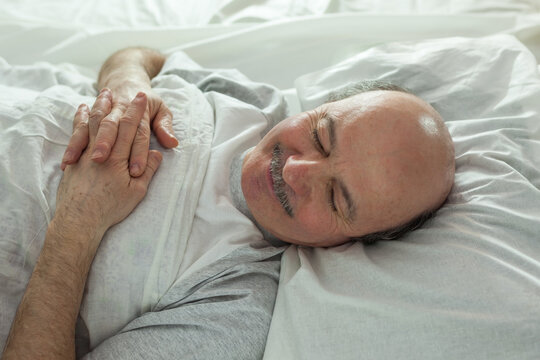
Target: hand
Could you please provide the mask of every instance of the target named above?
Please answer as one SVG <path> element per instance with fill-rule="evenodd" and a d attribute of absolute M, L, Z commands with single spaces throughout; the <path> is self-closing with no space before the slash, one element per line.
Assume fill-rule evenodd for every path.
<path fill-rule="evenodd" d="M 97 145 L 98 135 L 98 126 L 111 110 L 112 106 L 112 93 L 106 89 L 100 93 L 91 111 L 84 105 L 80 106 L 75 116 L 74 127 L 84 133 L 84 128 L 89 134 L 89 143 L 79 162 L 66 168 L 58 189 L 56 211 L 54 221 L 56 225 L 75 227 L 67 230 L 90 231 L 97 230 L 104 233 L 109 227 L 123 220 L 145 196 L 148 186 L 162 159 L 162 155 L 158 151 L 150 150 L 145 161 L 146 169 L 140 177 L 135 178 L 130 175 L 129 168 L 129 160 L 140 124 L 147 110 L 147 98 L 144 93 L 140 93 L 134 98 L 118 121 L 118 132 L 107 159 L 100 164 L 91 160 L 91 155 Z"/>
<path fill-rule="evenodd" d="M 136 177 L 141 176 L 145 171 L 147 164 L 151 126 L 160 144 L 166 148 L 172 148 L 178 145 L 172 126 L 172 113 L 157 94 L 148 89 L 146 91 L 148 102 L 142 120 L 137 129 L 137 133 L 132 146 L 129 164 L 130 175 Z M 108 114 L 95 113 L 90 115 L 95 117 L 91 123 L 97 133 L 95 144 L 91 158 L 94 162 L 101 163 L 107 160 L 117 139 L 119 119 L 124 115 L 129 106 L 133 87 L 116 89 L 112 101 L 112 106 Z M 78 126 L 74 125 L 74 131 L 62 160 L 61 169 L 64 170 L 68 164 L 73 164 L 78 161 L 82 152 L 87 147 L 89 139 L 89 128 L 85 126 Z"/>

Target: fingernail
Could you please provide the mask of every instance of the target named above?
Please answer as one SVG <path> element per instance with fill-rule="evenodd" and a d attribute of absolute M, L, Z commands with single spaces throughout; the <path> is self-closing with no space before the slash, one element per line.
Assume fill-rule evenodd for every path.
<path fill-rule="evenodd" d="M 69 162 L 73 160 L 74 155 L 72 151 L 67 151 L 64 156 L 62 162 Z"/>
<path fill-rule="evenodd" d="M 169 137 L 175 140 L 176 140 L 177 143 L 178 141 L 178 140 L 174 134 L 169 130 L 165 128 L 164 129 L 164 130 Z"/>
<path fill-rule="evenodd" d="M 134 174 L 139 174 L 140 168 L 138 164 L 133 164 L 131 165 L 130 166 L 130 174 L 136 175 Z"/>
<path fill-rule="evenodd" d="M 136 97 L 139 98 L 143 98 L 145 94 L 143 92 L 139 92 Z"/>
<path fill-rule="evenodd" d="M 93 160 L 98 159 L 102 157 L 103 157 L 103 152 L 100 150 L 95 150 L 92 155 L 91 159 Z"/>

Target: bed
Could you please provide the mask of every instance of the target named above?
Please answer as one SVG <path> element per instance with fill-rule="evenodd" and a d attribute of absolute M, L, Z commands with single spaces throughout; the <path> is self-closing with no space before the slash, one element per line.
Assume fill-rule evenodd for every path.
<path fill-rule="evenodd" d="M 74 110 L 77 102 L 91 102 L 96 93 L 92 85 L 101 64 L 114 50 L 131 45 L 149 46 L 170 54 L 184 53 L 206 68 L 235 68 L 253 80 L 271 84 L 284 92 L 290 115 L 323 103 L 329 91 L 361 79 L 387 80 L 407 87 L 432 104 L 443 116 L 456 146 L 456 179 L 447 202 L 432 221 L 400 240 L 367 246 L 355 243 L 319 250 L 291 245 L 283 255 L 280 282 L 264 359 L 539 359 L 540 351 L 540 4 L 535 0 L 507 1 L 329 1 L 185 1 L 180 5 L 168 0 L 113 3 L 102 1 L 61 3 L 7 0 L 0 3 L 0 109 L 4 112 L 24 111 L 17 99 L 32 93 L 57 100 L 69 92 Z M 27 238 L 21 267 L 30 272 L 39 251 L 39 241 Z M 0 288 L 12 288 L 16 274 L 8 274 L 2 266 Z M 0 321 L 0 335 L 6 337 L 11 319 L 2 311 Z M 5 241 L 0 244 L 0 265 L 12 261 Z M 53 214 L 47 194 L 41 198 L 45 221 Z M 60 92 L 51 93 L 50 84 L 62 85 Z M 2 185 L 11 175 L 4 165 Z M 39 234 L 43 224 L 29 222 Z M 65 105 L 66 119 L 73 115 Z M 10 161 L 3 152 L 2 165 Z M 0 132 L 9 127 L 1 122 Z"/>

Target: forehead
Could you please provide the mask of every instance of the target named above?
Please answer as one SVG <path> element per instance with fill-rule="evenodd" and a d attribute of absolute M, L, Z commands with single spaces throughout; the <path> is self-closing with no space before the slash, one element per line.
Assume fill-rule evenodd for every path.
<path fill-rule="evenodd" d="M 395 91 L 370 91 L 352 96 L 342 100 L 324 104 L 321 107 L 337 116 L 344 121 L 351 121 L 364 120 L 376 117 L 381 118 L 377 120 L 389 120 L 394 116 L 416 116 L 420 112 L 426 112 L 426 107 L 422 100 L 411 94 Z"/>
<path fill-rule="evenodd" d="M 415 125 L 416 121 L 408 121 L 416 119 L 422 111 L 408 94 L 387 94 L 390 92 L 372 92 L 330 104 L 323 108 L 327 122 L 333 122 L 336 142 L 337 172 L 343 179 L 358 210 L 357 223 L 352 224 L 353 230 L 362 233 L 376 231 L 395 225 L 395 217 L 403 213 L 406 201 L 403 195 L 407 192 L 409 172 L 417 157 Z"/>

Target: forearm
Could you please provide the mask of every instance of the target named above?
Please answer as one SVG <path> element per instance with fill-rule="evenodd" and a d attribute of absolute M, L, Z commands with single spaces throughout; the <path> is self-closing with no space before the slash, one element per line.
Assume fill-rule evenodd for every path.
<path fill-rule="evenodd" d="M 52 222 L 48 229 L 44 245 L 22 300 L 18 308 L 5 349 L 2 359 L 75 359 L 75 345 L 74 338 L 75 326 L 88 273 L 94 256 L 103 234 L 96 231 L 66 231 L 55 226 Z"/>
<path fill-rule="evenodd" d="M 165 61 L 166 57 L 155 50 L 144 48 L 128 48 L 119 51 L 110 56 L 105 62 L 102 67 L 98 79 L 98 90 L 107 87 L 114 91 L 125 91 L 134 93 L 124 94 L 132 98 L 139 91 L 143 91 L 151 88 L 150 83 L 151 79 L 157 75 L 161 69 Z"/>

